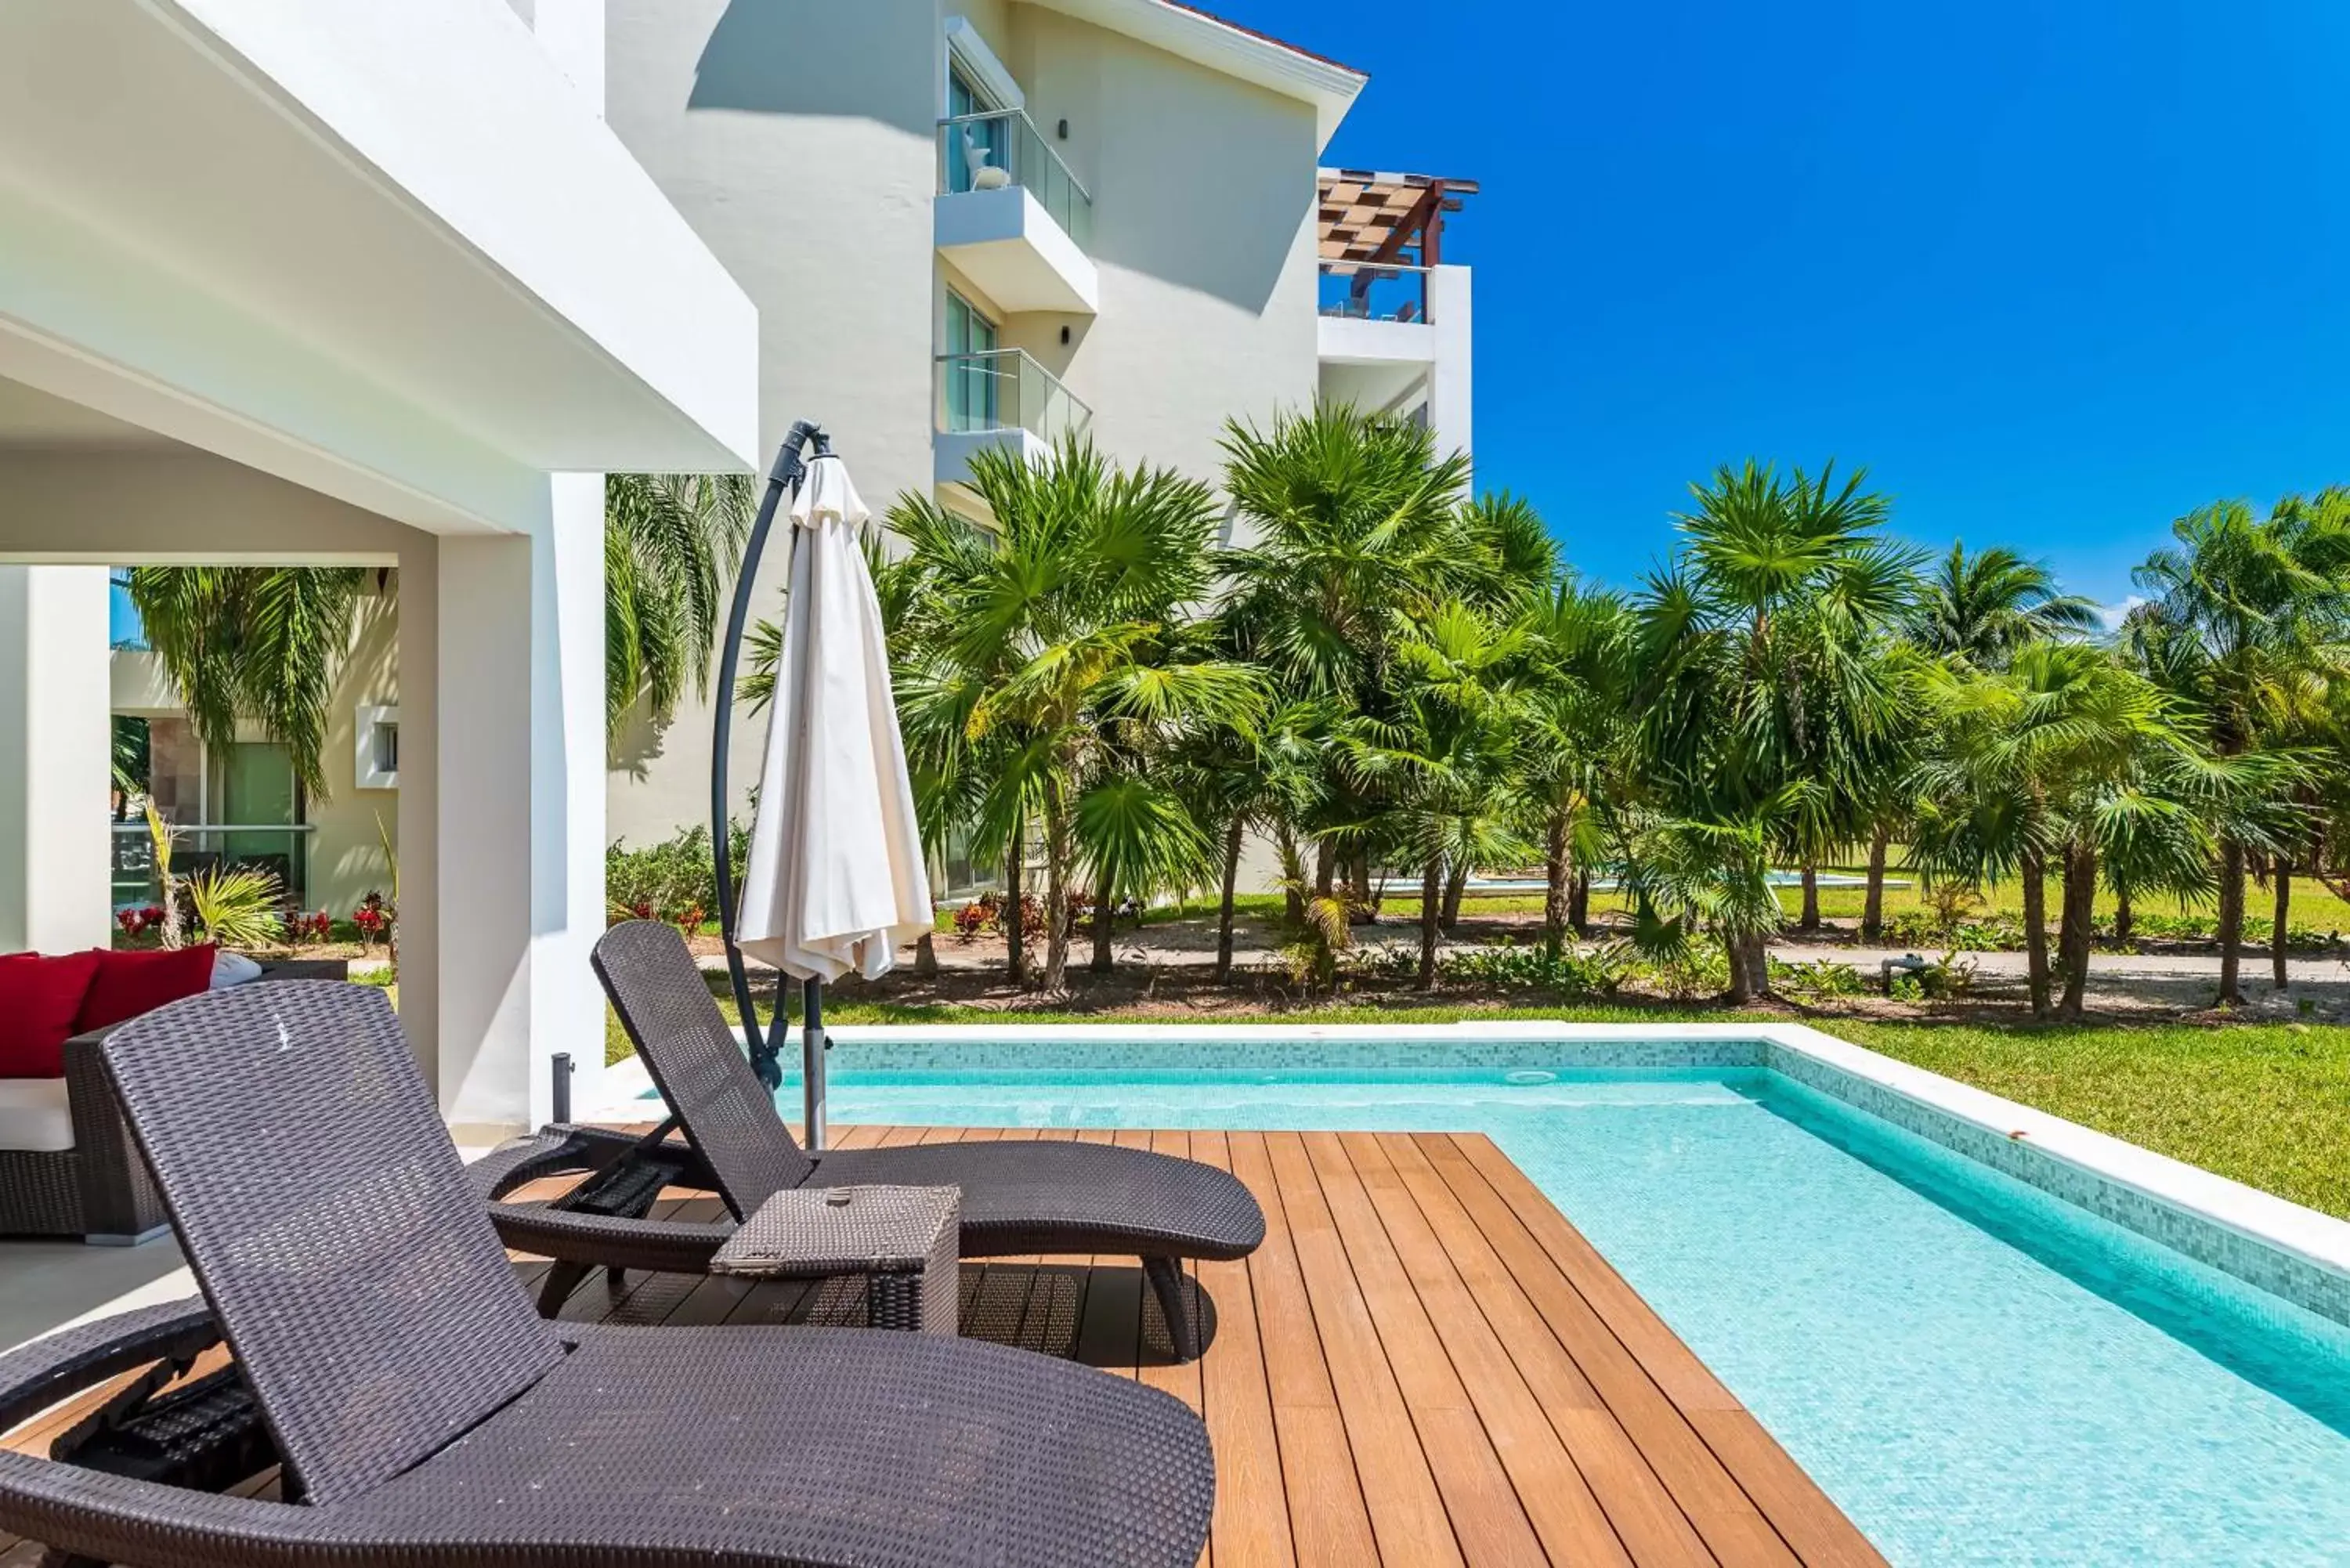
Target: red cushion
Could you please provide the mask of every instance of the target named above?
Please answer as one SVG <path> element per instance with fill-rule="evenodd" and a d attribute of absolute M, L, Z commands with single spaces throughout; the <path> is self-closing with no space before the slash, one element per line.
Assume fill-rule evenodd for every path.
<path fill-rule="evenodd" d="M 25 954 L 0 957 L 0 1078 L 53 1078 L 64 1075 L 62 1044 L 78 1031 L 76 1024 L 99 963 L 97 952 L 87 952 L 56 957 Z"/>
<path fill-rule="evenodd" d="M 99 1029 L 134 1018 L 176 1001 L 203 993 L 208 989 L 218 948 L 208 945 L 177 949 L 101 950 L 95 953 L 96 971 L 74 1023 L 76 1033 Z"/>

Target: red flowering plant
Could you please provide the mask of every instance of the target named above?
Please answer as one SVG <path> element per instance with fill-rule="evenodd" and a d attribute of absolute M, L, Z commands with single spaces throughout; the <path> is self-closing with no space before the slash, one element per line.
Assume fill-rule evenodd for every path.
<path fill-rule="evenodd" d="M 321 946 L 332 939 L 332 919 L 324 909 L 313 912 L 296 910 L 287 914 L 285 920 L 287 940 L 293 946 Z"/>
<path fill-rule="evenodd" d="M 386 935 L 390 922 L 390 914 L 380 893 L 371 891 L 352 913 L 352 922 L 358 930 L 363 951 L 370 950 L 373 944 Z"/>

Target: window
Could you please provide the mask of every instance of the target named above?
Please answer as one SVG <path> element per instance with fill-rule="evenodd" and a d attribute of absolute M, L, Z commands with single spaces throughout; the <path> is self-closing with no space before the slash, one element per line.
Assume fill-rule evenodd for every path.
<path fill-rule="evenodd" d="M 953 124 L 948 148 L 946 174 L 950 192 L 973 191 L 979 170 L 989 168 L 1008 171 L 1010 119 L 996 114 L 1002 106 L 973 82 L 959 62 L 950 66 L 947 116 Z"/>
<path fill-rule="evenodd" d="M 956 291 L 949 289 L 946 296 L 945 329 L 947 428 L 951 433 L 1000 430 L 997 375 L 1000 366 L 991 356 L 998 349 L 998 327 Z"/>
<path fill-rule="evenodd" d="M 356 712 L 355 788 L 365 790 L 390 790 L 399 786 L 400 750 L 400 712 L 396 707 L 361 706 Z"/>

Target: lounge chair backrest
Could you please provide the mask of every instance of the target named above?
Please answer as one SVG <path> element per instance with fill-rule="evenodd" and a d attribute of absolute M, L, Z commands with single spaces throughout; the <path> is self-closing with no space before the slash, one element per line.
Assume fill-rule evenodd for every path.
<path fill-rule="evenodd" d="M 806 1179 L 814 1165 L 797 1145 L 716 1003 L 680 931 L 664 922 L 635 921 L 617 925 L 598 940 L 591 961 L 625 1029 L 644 1059 L 653 1082 L 721 1185 L 722 1194 L 737 1220 L 747 1219 L 777 1192 L 795 1189 Z"/>
<path fill-rule="evenodd" d="M 533 1310 L 469 1181 L 383 991 L 322 981 L 255 983 L 174 1003 L 123 1027 L 101 1049 L 136 1137 L 155 1173 L 192 1267 L 308 1501 L 324 1505 L 359 1495 L 432 1455 L 532 1386 L 563 1357 L 562 1344 Z"/>

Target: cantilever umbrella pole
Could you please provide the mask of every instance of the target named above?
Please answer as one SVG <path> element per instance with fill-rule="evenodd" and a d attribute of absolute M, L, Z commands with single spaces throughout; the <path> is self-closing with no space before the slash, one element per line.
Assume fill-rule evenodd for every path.
<path fill-rule="evenodd" d="M 738 939 L 739 898 L 733 868 L 728 764 L 736 680 L 759 566 L 776 514 L 785 500 L 796 493 L 806 474 L 802 452 L 813 442 L 816 456 L 829 455 L 829 441 L 812 421 L 796 421 L 779 450 L 746 545 L 721 652 L 712 764 L 712 835 L 718 906 L 731 984 L 754 1066 L 771 1090 L 783 1082 L 777 1045 L 760 1027 Z M 804 982 L 803 1050 L 809 1147 L 824 1147 L 823 1036 L 820 981 Z M 779 975 L 777 1025 L 782 1025 L 785 1012 Z"/>

